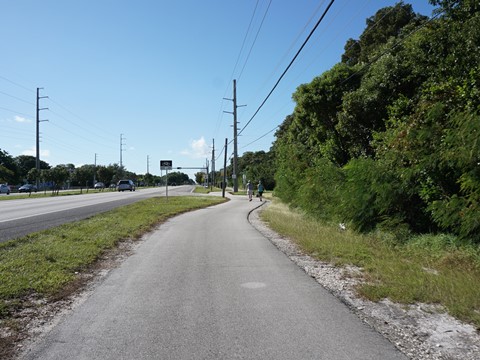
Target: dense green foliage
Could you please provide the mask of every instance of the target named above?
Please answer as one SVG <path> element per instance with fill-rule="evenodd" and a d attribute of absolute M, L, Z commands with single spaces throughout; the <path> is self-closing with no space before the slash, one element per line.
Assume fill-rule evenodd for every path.
<path fill-rule="evenodd" d="M 270 190 L 274 188 L 274 170 L 275 172 L 273 153 L 271 152 L 257 151 L 259 152 L 245 152 L 242 156 L 238 158 L 238 170 L 242 177 L 247 181 L 249 180 L 256 184 L 260 181 L 262 182 L 265 188 Z"/>
<path fill-rule="evenodd" d="M 431 4 L 440 6 L 432 20 L 414 13 L 411 6 L 401 3 L 380 10 L 367 21 L 367 26 L 359 40 L 349 39 L 340 63 L 308 83 L 301 85 L 293 95 L 296 106 L 277 131 L 273 150 L 276 162 L 276 194 L 283 200 L 319 218 L 348 223 L 359 231 L 370 231 L 380 227 L 395 230 L 404 241 L 410 233 L 448 232 L 471 241 L 480 242 L 480 57 L 480 4 L 472 0 L 431 0 Z"/>

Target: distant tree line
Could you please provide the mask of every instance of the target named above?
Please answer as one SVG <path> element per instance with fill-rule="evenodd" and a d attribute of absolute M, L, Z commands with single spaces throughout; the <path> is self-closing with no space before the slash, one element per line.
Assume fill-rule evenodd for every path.
<path fill-rule="evenodd" d="M 36 159 L 32 156 L 22 155 L 13 157 L 0 148 L 0 183 L 4 183 L 12 185 L 21 185 L 27 183 L 40 184 L 41 188 L 45 188 L 49 190 L 57 191 L 62 188 L 89 188 L 93 187 L 95 182 L 103 182 L 107 188 L 112 184 L 116 184 L 120 179 L 131 179 L 139 186 L 144 186 L 165 185 L 166 181 L 166 177 L 149 174 L 138 175 L 125 169 L 117 164 L 110 164 L 109 166 L 89 164 L 76 167 L 72 164 L 64 164 L 53 167 L 44 161 L 40 161 L 40 170 L 36 170 Z M 191 183 L 187 175 L 179 172 L 169 173 L 168 180 L 169 184 L 182 184 Z"/>

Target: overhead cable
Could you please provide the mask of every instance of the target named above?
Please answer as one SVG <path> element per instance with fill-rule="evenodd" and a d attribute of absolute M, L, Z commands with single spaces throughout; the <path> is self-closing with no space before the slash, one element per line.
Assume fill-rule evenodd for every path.
<path fill-rule="evenodd" d="M 244 47 L 254 19 L 256 12 L 258 6 L 259 0 L 257 0 L 254 10 L 243 41 L 235 64 L 233 69 L 232 72 L 229 83 L 230 84 L 233 78 L 239 61 Z M 215 134 L 217 133 L 220 126 L 223 114 L 223 99 L 222 101 L 219 112 L 217 123 L 215 130 Z M 227 86 L 225 90 L 224 99 L 226 95 L 229 87 Z"/>
<path fill-rule="evenodd" d="M 239 81 L 242 75 L 246 65 L 248 61 L 252 51 L 257 39 L 264 22 L 265 19 L 270 7 L 272 0 L 270 0 L 268 5 L 261 22 L 256 34 L 253 42 L 248 53 L 241 71 L 240 72 L 239 76 L 237 77 L 237 81 Z"/>
<path fill-rule="evenodd" d="M 271 133 L 277 129 L 280 125 L 277 125 L 276 127 L 264 134 L 258 138 L 249 143 L 242 147 L 242 149 L 247 147 L 252 144 L 260 140 Z"/>
<path fill-rule="evenodd" d="M 324 12 L 311 31 L 302 45 L 279 78 L 269 93 L 258 108 L 250 119 L 246 124 L 239 132 L 237 135 L 238 137 L 252 121 L 269 98 L 278 85 L 292 65 L 311 37 L 326 15 L 335 0 L 331 0 L 329 4 Z"/>

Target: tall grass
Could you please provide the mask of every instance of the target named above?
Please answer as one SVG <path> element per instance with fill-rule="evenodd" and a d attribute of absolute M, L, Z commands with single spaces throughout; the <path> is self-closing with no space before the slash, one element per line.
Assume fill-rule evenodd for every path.
<path fill-rule="evenodd" d="M 376 233 L 368 235 L 362 235 L 349 231 L 341 231 L 337 225 L 323 224 L 295 210 L 290 209 L 278 201 L 274 201 L 262 214 L 262 218 L 275 230 L 281 234 L 289 237 L 307 253 L 316 258 L 338 265 L 351 264 L 363 268 L 363 283 L 357 287 L 358 294 L 374 301 L 388 298 L 399 303 L 410 304 L 419 302 L 443 305 L 451 315 L 480 327 L 480 251 L 478 246 L 460 243 L 455 237 L 444 235 L 425 235 L 412 238 L 407 243 L 400 245 L 385 240 L 390 235 Z"/>

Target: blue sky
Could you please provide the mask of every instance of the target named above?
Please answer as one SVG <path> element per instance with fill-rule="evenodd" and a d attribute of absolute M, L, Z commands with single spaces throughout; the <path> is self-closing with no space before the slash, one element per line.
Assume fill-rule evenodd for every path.
<path fill-rule="evenodd" d="M 160 174 L 159 160 L 173 160 L 173 167 L 202 167 L 212 156 L 212 146 L 215 141 L 216 170 L 223 165 L 222 148 L 227 137 L 230 142 L 233 136 L 233 116 L 223 111 L 232 111 L 232 102 L 222 98 L 233 98 L 232 81 L 237 78 L 237 105 L 247 105 L 238 109 L 239 130 L 245 126 L 272 88 L 328 5 L 329 0 L 185 0 L 181 1 L 147 0 L 42 0 L 0 0 L 0 48 L 0 148 L 13 156 L 25 154 L 35 156 L 35 104 L 37 87 L 42 88 L 40 106 L 49 110 L 40 111 L 41 124 L 41 159 L 52 165 L 72 163 L 77 166 L 96 163 L 100 165 L 119 163 L 121 147 L 123 165 L 132 172 Z M 348 38 L 357 39 L 365 27 L 365 20 L 382 7 L 394 5 L 397 1 L 383 0 L 336 0 L 317 30 L 264 106 L 245 128 L 238 140 L 239 155 L 247 151 L 269 150 L 274 138 L 274 130 L 293 110 L 292 94 L 299 85 L 310 81 L 339 62 Z M 412 4 L 415 12 L 430 16 L 433 9 L 426 0 L 405 1 Z M 181 170 L 192 177 L 197 170 Z M 231 156 L 234 147 L 230 143 L 227 154 Z"/>

